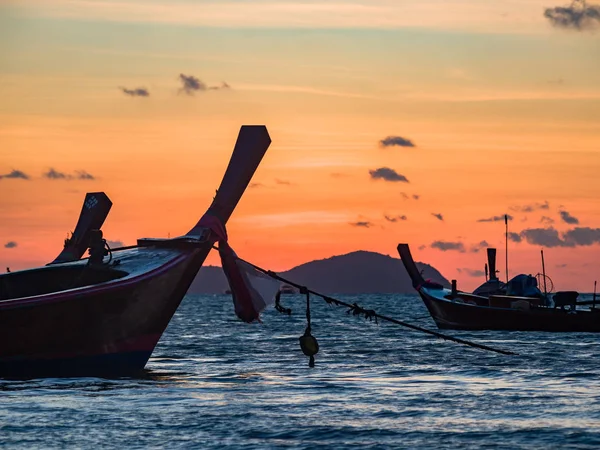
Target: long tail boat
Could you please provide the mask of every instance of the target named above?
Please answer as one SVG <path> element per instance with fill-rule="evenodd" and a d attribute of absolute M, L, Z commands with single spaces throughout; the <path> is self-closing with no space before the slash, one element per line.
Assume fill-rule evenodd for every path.
<path fill-rule="evenodd" d="M 472 330 L 502 330 L 568 332 L 600 332 L 600 308 L 595 308 L 596 300 L 577 302 L 578 293 L 574 291 L 556 292 L 550 304 L 542 298 L 502 294 L 478 295 L 458 290 L 454 281 L 451 289 L 445 288 L 436 282 L 424 279 L 413 260 L 408 244 L 398 244 L 398 251 L 403 264 L 411 279 L 413 286 L 420 296 L 439 329 Z M 592 306 L 583 310 L 581 306 Z"/>
<path fill-rule="evenodd" d="M 0 275 L 0 377 L 88 376 L 129 376 L 139 373 L 145 366 L 156 345 L 216 240 L 215 224 L 224 228 L 271 142 L 265 126 L 242 126 L 230 162 L 211 205 L 195 226 L 185 235 L 171 239 L 139 239 L 136 247 L 119 249 L 110 253 L 97 248 L 98 240 L 90 245 L 90 258 L 14 272 Z"/>

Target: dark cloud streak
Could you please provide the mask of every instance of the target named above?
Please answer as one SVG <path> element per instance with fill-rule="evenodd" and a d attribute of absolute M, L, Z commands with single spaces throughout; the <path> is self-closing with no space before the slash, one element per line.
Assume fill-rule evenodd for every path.
<path fill-rule="evenodd" d="M 407 147 L 415 147 L 415 144 L 411 140 L 404 138 L 400 136 L 387 136 L 387 137 L 379 141 L 380 147 L 390 147 L 394 146 Z"/>
<path fill-rule="evenodd" d="M 18 179 L 29 180 L 30 178 L 28 175 L 23 172 L 19 170 L 13 169 L 8 174 L 0 175 L 0 179 Z"/>
<path fill-rule="evenodd" d="M 463 253 L 466 251 L 463 243 L 458 241 L 454 242 L 450 241 L 435 241 L 429 246 L 432 248 L 437 249 L 444 252 L 447 251 L 457 251 Z"/>
<path fill-rule="evenodd" d="M 126 95 L 127 95 L 131 97 L 149 97 L 150 95 L 148 89 L 141 87 L 130 89 L 123 87 L 118 88 Z"/>
<path fill-rule="evenodd" d="M 369 173 L 372 179 L 381 179 L 385 181 L 392 182 L 404 182 L 409 183 L 408 179 L 403 175 L 390 168 L 386 167 L 382 167 L 373 170 L 369 170 Z"/>
<path fill-rule="evenodd" d="M 579 224 L 579 220 L 568 212 L 564 210 L 560 210 L 559 213 L 561 217 L 562 221 L 568 224 Z"/>
<path fill-rule="evenodd" d="M 571 29 L 579 31 L 597 29 L 600 25 L 600 5 L 588 5 L 585 0 L 575 0 L 568 6 L 546 8 L 543 15 L 549 20 L 552 25 L 558 28 Z"/>

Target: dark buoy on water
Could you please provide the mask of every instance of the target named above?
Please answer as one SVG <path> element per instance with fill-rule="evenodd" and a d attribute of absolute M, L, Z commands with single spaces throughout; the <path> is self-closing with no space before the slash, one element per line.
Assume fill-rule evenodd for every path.
<path fill-rule="evenodd" d="M 310 326 L 306 328 L 305 332 L 299 339 L 301 348 L 303 353 L 310 358 L 309 361 L 309 367 L 314 367 L 315 363 L 314 355 L 318 353 L 319 349 L 319 345 L 316 339 L 311 333 Z"/>
<path fill-rule="evenodd" d="M 306 287 L 302 287 L 300 291 L 301 293 L 306 295 L 306 310 L 307 326 L 303 335 L 299 339 L 301 348 L 303 353 L 310 358 L 309 361 L 309 367 L 314 367 L 315 363 L 314 355 L 318 354 L 319 347 L 318 343 L 316 339 L 311 333 L 311 325 L 310 302 L 310 293 Z"/>

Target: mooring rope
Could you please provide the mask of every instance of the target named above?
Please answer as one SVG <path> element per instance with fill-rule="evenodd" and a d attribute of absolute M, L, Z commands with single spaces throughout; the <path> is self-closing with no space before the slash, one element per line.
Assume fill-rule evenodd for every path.
<path fill-rule="evenodd" d="M 351 304 L 324 294 L 314 291 L 304 286 L 284 278 L 272 271 L 263 268 L 241 258 L 236 258 L 249 265 L 258 271 L 267 275 L 275 279 L 290 285 L 300 290 L 301 293 L 309 293 L 321 298 L 329 304 L 333 304 L 337 306 L 343 306 L 349 308 L 347 312 L 353 315 L 361 315 L 370 320 L 383 320 L 392 323 L 449 341 L 468 346 L 505 355 L 518 355 L 518 353 L 500 349 L 451 336 L 431 330 L 378 313 L 374 310 L 368 310 L 361 307 L 356 303 Z M 218 249 L 214 245 L 213 248 Z"/>

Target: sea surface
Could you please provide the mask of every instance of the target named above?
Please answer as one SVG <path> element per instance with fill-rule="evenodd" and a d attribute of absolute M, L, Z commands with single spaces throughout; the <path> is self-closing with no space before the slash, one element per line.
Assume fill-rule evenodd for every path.
<path fill-rule="evenodd" d="M 313 333 L 321 346 L 313 369 L 297 344 L 306 324 L 304 297 L 297 295 L 282 296 L 282 304 L 293 308 L 291 317 L 270 309 L 263 314 L 262 323 L 244 324 L 236 319 L 228 296 L 187 295 L 148 363 L 146 374 L 134 379 L 44 379 L 24 381 L 0 380 L 0 448 L 230 448 L 234 449 L 401 448 L 468 448 L 483 449 L 600 448 L 600 335 L 509 332 L 445 332 L 450 335 L 517 352 L 520 356 L 507 356 L 463 346 L 387 323 L 377 323 L 347 314 L 344 307 L 331 306 L 314 297 L 311 302 Z M 417 296 L 387 295 L 340 296 L 340 299 L 435 330 L 435 326 Z"/>

